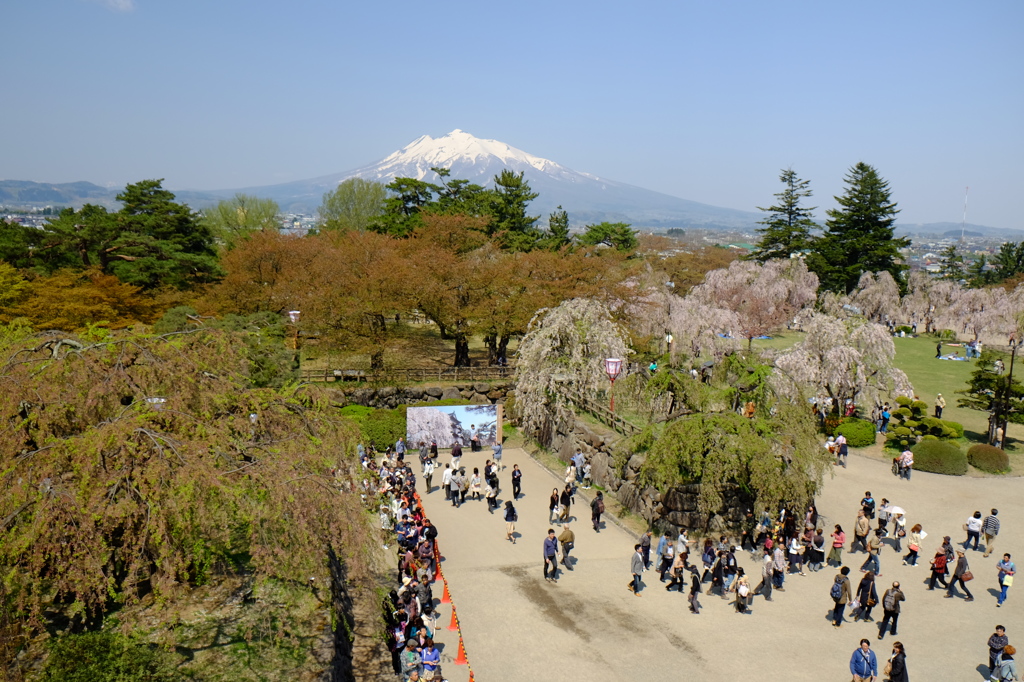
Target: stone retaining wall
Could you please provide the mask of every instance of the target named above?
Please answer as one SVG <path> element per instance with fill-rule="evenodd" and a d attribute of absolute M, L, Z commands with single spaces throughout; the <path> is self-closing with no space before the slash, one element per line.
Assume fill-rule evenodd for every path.
<path fill-rule="evenodd" d="M 598 429 L 578 419 L 570 427 L 555 429 L 546 443 L 540 443 L 557 454 L 566 464 L 578 449 L 591 461 L 593 481 L 614 494 L 622 506 L 645 519 L 650 527 L 658 531 L 686 528 L 717 533 L 741 522 L 748 505 L 738 489 L 727 490 L 723 495 L 724 501 L 723 508 L 709 518 L 698 510 L 698 500 L 701 488 L 699 483 L 677 486 L 663 492 L 652 486 L 640 486 L 637 482 L 638 474 L 647 457 L 641 453 L 624 453 L 619 461 L 629 454 L 623 466 L 616 465 L 616 452 L 624 448 L 626 439 L 615 432 Z"/>
<path fill-rule="evenodd" d="M 340 406 L 355 404 L 373 408 L 392 409 L 402 404 L 410 405 L 434 402 L 441 400 L 464 400 L 472 404 L 503 404 L 515 388 L 511 382 L 473 382 L 471 383 L 458 383 L 447 387 L 433 386 L 400 388 L 392 386 L 371 388 L 334 389 L 332 393 L 334 402 Z"/>

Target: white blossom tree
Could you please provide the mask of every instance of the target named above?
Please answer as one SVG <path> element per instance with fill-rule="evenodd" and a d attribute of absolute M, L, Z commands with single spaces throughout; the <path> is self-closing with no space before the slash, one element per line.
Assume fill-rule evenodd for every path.
<path fill-rule="evenodd" d="M 519 345 L 516 376 L 515 409 L 526 432 L 536 433 L 550 426 L 553 417 L 556 423 L 568 423 L 571 418 L 570 402 L 575 395 L 591 396 L 608 385 L 603 363 L 606 358 L 626 359 L 631 352 L 627 347 L 625 337 L 605 305 L 590 299 L 571 299 L 554 308 L 539 311 Z"/>
<path fill-rule="evenodd" d="M 806 339 L 789 351 L 778 356 L 775 362 L 780 387 L 784 390 L 788 384 L 790 395 L 799 395 L 798 387 L 807 387 L 810 393 L 821 398 L 830 397 L 836 409 L 848 399 L 855 402 L 874 403 L 891 396 L 913 396 L 913 388 L 904 372 L 893 366 L 895 345 L 888 331 L 882 326 L 857 317 L 842 319 L 822 314 L 813 314 L 806 326 Z"/>
<path fill-rule="evenodd" d="M 1017 328 L 1017 317 L 1021 310 L 1019 297 L 1008 294 L 1004 289 L 996 287 L 989 289 L 955 289 L 948 306 L 939 317 L 941 325 L 962 334 L 969 335 L 976 341 L 984 333 L 1002 336 L 1007 336 Z"/>
<path fill-rule="evenodd" d="M 908 277 L 908 291 L 900 303 L 904 318 L 912 323 L 919 322 L 924 322 L 924 332 L 931 332 L 936 330 L 937 319 L 945 314 L 953 299 L 961 289 L 960 285 L 953 281 L 935 279 L 925 271 L 912 271 Z"/>
<path fill-rule="evenodd" d="M 868 320 L 881 323 L 888 319 L 893 319 L 897 317 L 900 311 L 900 294 L 899 287 L 888 270 L 875 273 L 865 272 L 861 277 L 857 286 L 850 296 L 850 304 L 859 309 Z"/>
<path fill-rule="evenodd" d="M 694 288 L 688 296 L 706 307 L 723 309 L 735 314 L 737 327 L 731 331 L 747 341 L 748 351 L 751 347 L 753 339 L 770 333 L 785 325 L 799 311 L 816 300 L 818 277 L 809 271 L 802 259 L 770 260 L 762 265 L 752 261 L 734 261 L 728 268 L 711 271 L 706 275 L 704 283 Z"/>

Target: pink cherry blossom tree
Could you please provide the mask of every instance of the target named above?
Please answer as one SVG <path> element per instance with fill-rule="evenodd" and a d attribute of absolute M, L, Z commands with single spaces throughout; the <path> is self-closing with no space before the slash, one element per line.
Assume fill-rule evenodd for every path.
<path fill-rule="evenodd" d="M 859 317 L 839 318 L 819 313 L 813 315 L 805 326 L 806 338 L 788 351 L 779 355 L 775 362 L 780 389 L 794 396 L 801 395 L 803 389 L 821 399 L 829 397 L 837 410 L 847 399 L 863 403 L 876 403 L 880 400 L 899 395 L 913 396 L 913 388 L 904 372 L 893 365 L 895 345 L 888 331 L 882 326 Z"/>
<path fill-rule="evenodd" d="M 798 311 L 815 302 L 819 278 L 808 270 L 802 259 L 786 260 L 772 260 L 760 265 L 752 261 L 734 261 L 728 268 L 711 271 L 707 274 L 703 283 L 692 290 L 688 296 L 707 308 L 721 308 L 736 315 L 736 326 L 733 331 L 741 338 L 745 339 L 750 350 L 754 338 L 772 333 L 790 321 Z"/>

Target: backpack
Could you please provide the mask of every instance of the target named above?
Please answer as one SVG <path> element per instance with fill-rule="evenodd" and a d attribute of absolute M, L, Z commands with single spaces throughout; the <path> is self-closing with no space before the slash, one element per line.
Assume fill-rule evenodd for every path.
<path fill-rule="evenodd" d="M 885 593 L 883 597 L 883 609 L 886 611 L 894 611 L 896 606 L 897 601 L 895 595 L 894 591 L 890 590 Z"/>
<path fill-rule="evenodd" d="M 604 502 L 602 498 L 598 498 L 596 501 L 596 505 L 598 513 L 604 513 L 605 511 L 605 506 Z"/>
<path fill-rule="evenodd" d="M 842 584 L 842 580 L 838 576 L 835 580 L 833 585 L 830 590 L 830 595 L 833 600 L 837 602 L 842 598 L 843 593 Z"/>

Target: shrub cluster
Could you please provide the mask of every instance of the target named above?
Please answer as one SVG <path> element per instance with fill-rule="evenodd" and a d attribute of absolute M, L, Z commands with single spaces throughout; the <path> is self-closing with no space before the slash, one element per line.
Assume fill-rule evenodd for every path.
<path fill-rule="evenodd" d="M 917 470 L 948 475 L 964 475 L 968 469 L 968 461 L 966 456 L 960 448 L 953 443 L 936 440 L 925 440 L 911 448 L 914 456 L 914 469 Z"/>
<path fill-rule="evenodd" d="M 991 473 L 1004 473 L 1009 471 L 1010 467 L 1008 455 L 1001 449 L 987 444 L 976 444 L 969 449 L 967 453 L 968 460 L 971 465 L 981 470 Z"/>
<path fill-rule="evenodd" d="M 914 444 L 920 440 L 950 440 L 963 437 L 963 426 L 959 423 L 928 416 L 928 404 L 920 400 L 913 400 L 900 396 L 896 401 L 897 407 L 892 411 L 887 438 L 887 446 L 901 449 Z"/>
<path fill-rule="evenodd" d="M 176 656 L 153 646 L 135 641 L 123 635 L 109 632 L 86 632 L 88 633 L 66 635 L 52 641 L 42 676 L 42 680 L 57 682 L 121 682 L 129 680 L 148 680 L 154 682 L 171 682 L 180 677 L 175 668 Z"/>
<path fill-rule="evenodd" d="M 836 434 L 845 436 L 850 447 L 866 447 L 874 444 L 876 436 L 876 428 L 875 424 L 869 421 L 860 419 L 851 419 L 840 424 L 836 430 Z"/>
<path fill-rule="evenodd" d="M 342 408 L 341 413 L 345 416 L 350 418 L 358 424 L 364 444 L 372 444 L 378 451 L 383 451 L 389 446 L 395 444 L 398 438 L 406 436 L 406 409 L 405 405 L 392 409 L 378 409 L 355 405 L 350 405 Z"/>

